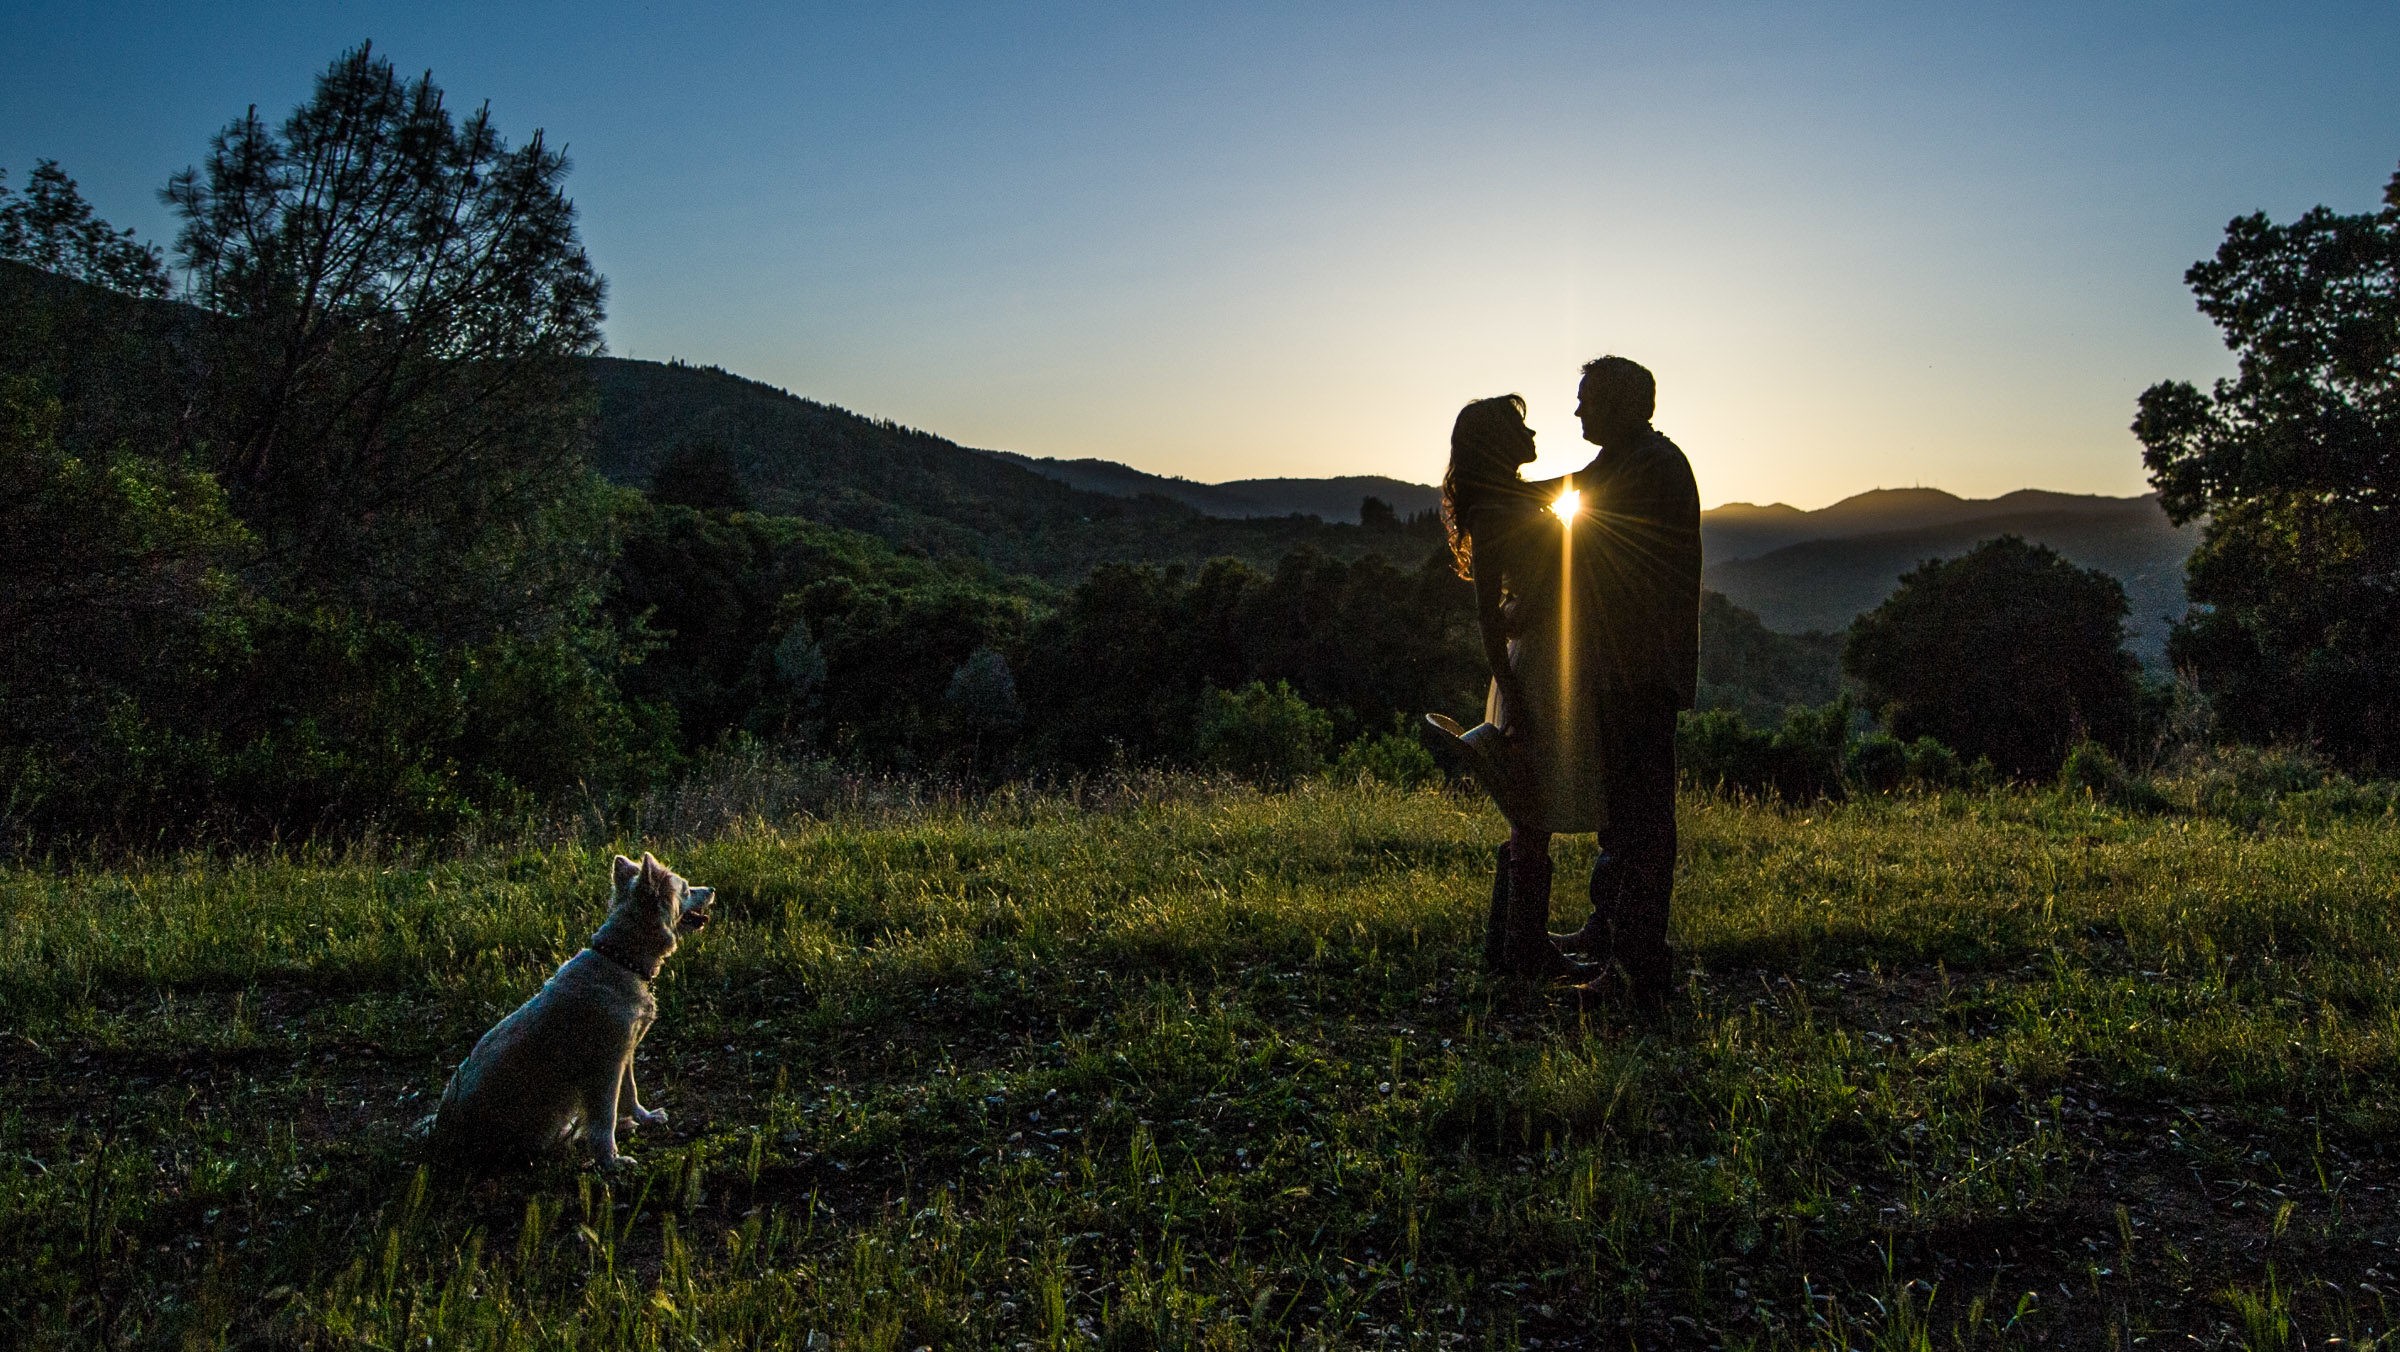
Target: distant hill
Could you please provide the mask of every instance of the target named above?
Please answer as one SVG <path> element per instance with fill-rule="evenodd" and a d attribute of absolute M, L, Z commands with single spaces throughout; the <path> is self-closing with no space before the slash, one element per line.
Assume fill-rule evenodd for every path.
<path fill-rule="evenodd" d="M 1265 502 L 1227 489 L 1183 478 L 1151 474 L 1116 462 L 1094 459 L 1063 460 L 1031 457 L 1008 451 L 984 451 L 986 455 L 1026 468 L 1044 477 L 1084 491 L 1123 498 L 1160 497 L 1181 503 L 1208 516 L 1239 518 L 1285 514 L 1271 511 Z"/>
<path fill-rule="evenodd" d="M 725 449 L 755 507 L 866 532 L 933 558 L 976 558 L 996 568 L 1068 583 L 1102 562 L 1127 561 L 1192 564 L 1227 555 L 1268 567 L 1302 545 L 1344 560 L 1375 552 L 1412 567 L 1436 546 L 1424 538 L 1303 516 L 1205 513 L 1165 490 L 1096 491 L 1080 484 L 1109 483 L 1122 490 L 1147 484 L 1207 488 L 1097 461 L 1068 462 L 1073 479 L 1053 471 L 1063 463 L 975 450 L 928 432 L 852 413 L 711 367 L 601 357 L 588 360 L 599 403 L 593 465 L 613 481 L 642 488 L 677 447 L 711 441 Z"/>
<path fill-rule="evenodd" d="M 1028 457 L 1012 452 L 984 452 L 1075 488 L 1122 497 L 1158 496 L 1177 501 L 1207 515 L 1239 519 L 1312 514 L 1328 522 L 1357 524 L 1362 500 L 1370 495 L 1388 502 L 1402 518 L 1438 507 L 1440 489 L 1382 476 L 1340 476 L 1325 478 L 1262 478 L 1207 484 L 1183 478 L 1150 474 L 1115 462 L 1095 459 L 1064 460 Z"/>
<path fill-rule="evenodd" d="M 1730 503 L 1702 513 L 1704 551 L 1711 564 L 1754 558 L 1804 541 L 1919 530 L 1976 520 L 2049 514 L 2120 519 L 2126 503 L 2141 500 L 2024 489 L 1991 499 L 1967 499 L 1939 489 L 1879 489 L 1857 494 L 1824 508 L 1806 511 L 1781 504 Z"/>
<path fill-rule="evenodd" d="M 2127 589 L 2134 649 L 2147 663 L 2162 661 L 2167 630 L 2184 612 L 2183 563 L 2198 539 L 2199 525 L 2171 526 L 2155 497 L 2106 498 L 2027 491 L 1989 500 L 1966 500 L 1928 490 L 1907 490 L 1900 502 L 1851 499 L 1815 514 L 1744 506 L 1727 524 L 1750 533 L 1720 554 L 1711 546 L 1704 582 L 1781 632 L 1837 631 L 1890 594 L 1901 575 L 1929 559 L 1957 557 L 1981 541 L 2012 533 L 2048 546 L 2081 566 L 2097 568 L 2117 578 Z M 1857 521 L 1908 520 L 1914 512 L 1915 523 L 1903 528 L 1807 538 L 1746 556 L 1737 551 L 1793 529 L 1833 530 Z M 1815 519 L 1807 527 L 1796 527 L 1780 513 Z"/>
<path fill-rule="evenodd" d="M 712 439 L 728 450 L 758 508 L 864 531 L 932 557 L 980 559 L 999 569 L 1069 582 L 1103 561 L 1190 563 L 1226 554 L 1266 566 L 1303 544 L 1345 560 L 1372 552 L 1413 565 L 1437 543 L 1420 533 L 1370 531 L 1355 524 L 1361 498 L 1382 497 L 1404 518 L 1438 505 L 1438 488 L 1377 476 L 1256 479 L 1209 485 L 1096 459 L 1058 460 L 967 448 L 942 437 L 799 397 L 712 367 L 594 358 L 590 367 L 601 399 L 595 465 L 614 480 L 641 487 L 679 444 Z M 1929 488 L 1869 491 L 1812 512 L 1781 505 L 1730 504 L 1702 513 L 1707 583 L 1780 633 L 1835 632 L 1888 595 L 1900 575 L 1928 559 L 1956 556 L 1983 540 L 2012 531 L 2117 577 L 2129 592 L 2136 652 L 2158 662 L 2168 626 L 2184 609 L 2181 569 L 2198 529 L 2169 527 L 2154 497 L 2120 498 L 2026 490 L 1980 501 Z"/>
<path fill-rule="evenodd" d="M 1353 475 L 1317 479 L 1295 478 L 1269 478 L 1228 481 L 1217 488 L 1257 499 L 1271 508 L 1261 515 L 1296 513 L 1317 515 L 1328 521 L 1357 522 L 1362 499 L 1371 495 L 1389 503 L 1402 518 L 1438 508 L 1441 490 L 1436 486 L 1418 484 L 1386 477 Z"/>

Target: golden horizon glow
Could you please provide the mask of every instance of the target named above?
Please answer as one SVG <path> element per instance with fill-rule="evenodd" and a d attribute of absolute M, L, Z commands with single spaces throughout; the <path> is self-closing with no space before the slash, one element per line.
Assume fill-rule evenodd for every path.
<path fill-rule="evenodd" d="M 1582 494 L 1577 490 L 1571 488 L 1563 491 L 1548 508 L 1563 522 L 1570 520 L 1580 509 Z"/>

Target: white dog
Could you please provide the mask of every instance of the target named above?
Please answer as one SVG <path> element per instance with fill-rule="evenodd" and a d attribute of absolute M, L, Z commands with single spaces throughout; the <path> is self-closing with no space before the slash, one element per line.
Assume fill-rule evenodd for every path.
<path fill-rule="evenodd" d="M 658 1014 L 649 986 L 680 935 L 706 925 L 713 888 L 693 888 L 646 852 L 639 864 L 621 855 L 613 859 L 614 903 L 605 924 L 530 999 L 484 1035 L 448 1082 L 433 1122 L 432 1140 L 446 1154 L 486 1159 L 521 1158 L 563 1144 L 581 1130 L 604 1168 L 619 1165 L 618 1133 L 666 1123 L 667 1113 L 640 1106 L 633 1077 L 634 1051 Z"/>

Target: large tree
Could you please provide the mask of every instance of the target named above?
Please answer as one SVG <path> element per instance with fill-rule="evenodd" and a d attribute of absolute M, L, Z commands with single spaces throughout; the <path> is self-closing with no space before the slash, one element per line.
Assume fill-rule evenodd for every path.
<path fill-rule="evenodd" d="M 29 174 L 23 195 L 12 193 L 0 171 L 0 257 L 128 294 L 146 297 L 165 296 L 170 282 L 157 248 L 140 240 L 132 229 L 118 230 L 99 218 L 79 193 L 78 186 L 53 160 L 42 159 Z"/>
<path fill-rule="evenodd" d="M 406 81 L 363 44 L 320 75 L 311 99 L 274 127 L 252 110 L 219 132 L 203 165 L 176 175 L 163 194 L 184 221 L 176 244 L 196 301 L 222 316 L 199 434 L 236 507 L 260 540 L 259 568 L 277 588 L 451 641 L 544 631 L 581 603 L 604 561 L 589 545 L 596 522 L 583 459 L 589 390 L 573 359 L 600 351 L 603 285 L 577 239 L 574 206 L 562 189 L 569 162 L 537 132 L 512 150 L 482 108 L 457 121 L 428 75 Z"/>
<path fill-rule="evenodd" d="M 2124 646 L 2125 592 L 2113 577 L 2072 564 L 2049 549 L 2003 535 L 1951 561 L 1929 561 L 1907 575 L 1886 602 L 1852 622 L 1841 662 L 1904 741 L 1929 734 L 1970 758 L 1988 756 L 2001 771 L 2022 778 L 2055 773 L 2071 743 L 2083 735 L 2120 748 L 2132 732 L 2137 695 L 2136 664 Z"/>
<path fill-rule="evenodd" d="M 2400 754 L 2400 343 L 2400 174 L 2394 174 L 2379 211 L 2345 216 L 2320 206 L 2281 226 L 2259 213 L 2233 220 L 2214 259 L 2194 264 L 2185 280 L 2239 359 L 2238 374 L 2203 393 L 2185 381 L 2160 382 L 2143 393 L 2134 427 L 2165 508 L 2178 523 L 2206 516 L 2202 542 L 2189 562 L 2187 591 L 2196 605 L 2170 638 L 2170 656 L 2214 696 L 2224 729 L 2239 736 L 2312 742 L 2353 763 L 2394 761 Z"/>
<path fill-rule="evenodd" d="M 605 486 L 584 464 L 590 394 L 580 358 L 599 350 L 602 287 L 577 239 L 564 159 L 538 136 L 512 150 L 482 112 L 454 119 L 430 78 L 404 80 L 363 46 L 332 64 L 302 107 L 274 126 L 251 111 L 222 130 L 203 163 L 169 183 L 189 304 L 137 300 L 7 262 L 0 269 L 0 434 L 0 466 L 26 485 L 0 610 L 19 652 L 0 669 L 0 833 L 92 842 L 299 835 L 375 817 L 396 829 L 431 828 L 609 781 L 628 770 L 627 739 L 638 735 L 611 682 L 622 648 L 598 609 L 626 493 Z M 53 238 L 118 239 L 80 226 L 61 174 L 31 221 Z"/>

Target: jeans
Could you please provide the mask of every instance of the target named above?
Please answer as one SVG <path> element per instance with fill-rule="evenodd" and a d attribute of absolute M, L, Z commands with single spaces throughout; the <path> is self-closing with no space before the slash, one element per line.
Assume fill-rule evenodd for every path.
<path fill-rule="evenodd" d="M 1594 957 L 1621 965 L 1637 990 L 1663 996 L 1672 983 L 1672 960 L 1666 940 L 1677 850 L 1676 805 L 1676 699 L 1665 691 L 1633 691 L 1610 700 L 1603 721 L 1609 824 L 1600 834 L 1601 856 L 1592 878 L 1593 927 L 1601 941 L 1591 947 Z"/>

